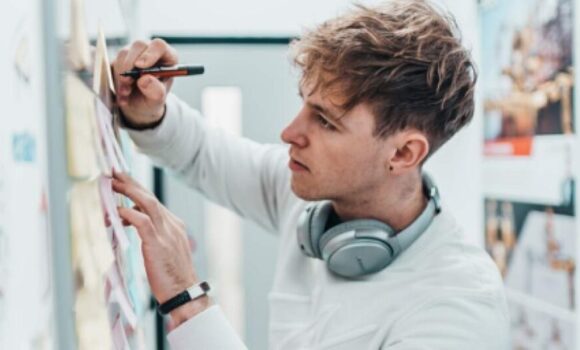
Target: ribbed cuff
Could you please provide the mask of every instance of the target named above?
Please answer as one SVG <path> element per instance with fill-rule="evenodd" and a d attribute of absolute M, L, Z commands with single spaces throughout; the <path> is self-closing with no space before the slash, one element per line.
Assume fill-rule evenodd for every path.
<path fill-rule="evenodd" d="M 189 320 L 183 323 L 167 335 L 172 350 L 198 349 L 241 350 L 247 349 L 229 323 L 218 305 L 213 305 L 204 311 L 198 314 Z"/>

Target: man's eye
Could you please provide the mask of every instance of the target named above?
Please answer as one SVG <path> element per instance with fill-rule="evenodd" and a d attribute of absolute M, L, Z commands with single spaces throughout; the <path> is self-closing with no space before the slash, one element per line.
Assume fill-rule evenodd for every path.
<path fill-rule="evenodd" d="M 317 117 L 318 121 L 323 128 L 330 130 L 335 130 L 335 127 L 323 117 L 321 115 L 317 115 Z"/>

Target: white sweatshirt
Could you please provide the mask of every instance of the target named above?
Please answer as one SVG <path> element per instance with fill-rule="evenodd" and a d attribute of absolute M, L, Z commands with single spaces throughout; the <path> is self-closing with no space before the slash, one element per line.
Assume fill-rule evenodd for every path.
<path fill-rule="evenodd" d="M 298 249 L 296 234 L 297 219 L 306 204 L 291 192 L 287 148 L 276 145 L 263 145 L 206 127 L 200 114 L 170 94 L 167 103 L 167 114 L 161 125 L 154 130 L 129 132 L 136 145 L 155 161 L 176 171 L 187 183 L 215 201 L 260 224 L 267 229 L 280 234 L 278 259 L 273 287 L 269 296 L 270 316 L 269 343 L 272 350 L 298 350 L 331 349 L 335 350 L 384 349 L 500 350 L 509 348 L 509 317 L 501 279 L 497 269 L 483 249 L 463 243 L 463 233 L 445 207 L 420 237 L 387 268 L 376 274 L 354 280 L 341 279 L 330 273 L 323 261 L 305 257 Z M 246 349 L 244 345 L 225 319 L 219 306 L 213 306 L 176 328 L 167 336 L 173 349 Z"/>

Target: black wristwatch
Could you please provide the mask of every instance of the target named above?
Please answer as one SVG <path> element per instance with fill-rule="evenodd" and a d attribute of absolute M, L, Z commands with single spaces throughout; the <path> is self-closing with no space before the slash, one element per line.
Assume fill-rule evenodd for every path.
<path fill-rule="evenodd" d="M 164 303 L 158 306 L 158 310 L 160 314 L 165 315 L 169 314 L 173 310 L 184 304 L 189 302 L 200 298 L 206 295 L 210 290 L 209 284 L 205 281 L 201 282 L 201 283 L 193 285 Z"/>

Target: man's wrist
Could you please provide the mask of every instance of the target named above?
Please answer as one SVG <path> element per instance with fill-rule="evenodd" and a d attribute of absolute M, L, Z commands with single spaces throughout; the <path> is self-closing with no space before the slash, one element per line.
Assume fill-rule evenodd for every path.
<path fill-rule="evenodd" d="M 204 296 L 188 302 L 176 308 L 170 312 L 170 316 L 173 322 L 174 327 L 176 327 L 190 319 L 194 317 L 198 314 L 206 310 L 210 305 L 210 300 L 208 296 L 204 294 Z"/>
<path fill-rule="evenodd" d="M 119 111 L 119 119 L 122 126 L 129 129 L 139 131 L 147 130 L 156 128 L 162 123 L 165 118 L 166 113 L 168 105 L 164 104 L 162 113 L 158 120 L 148 123 L 137 123 L 132 121 L 128 118 L 124 114 L 120 108 Z"/>

